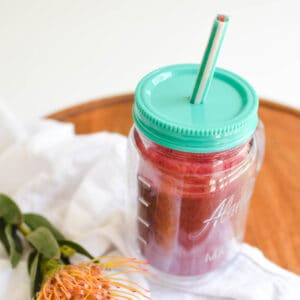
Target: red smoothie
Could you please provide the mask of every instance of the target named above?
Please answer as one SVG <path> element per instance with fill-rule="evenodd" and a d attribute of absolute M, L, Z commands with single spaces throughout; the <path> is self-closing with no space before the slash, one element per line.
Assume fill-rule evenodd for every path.
<path fill-rule="evenodd" d="M 243 239 L 248 202 L 253 189 L 255 178 L 256 149 L 252 139 L 238 147 L 220 152 L 210 153 L 191 153 L 174 150 L 161 146 L 147 139 L 135 129 L 133 134 L 135 143 L 140 156 L 137 176 L 138 184 L 138 235 L 139 247 L 144 257 L 153 266 L 160 271 L 174 275 L 187 276 L 204 274 L 215 269 L 230 259 L 236 252 L 236 245 Z"/>

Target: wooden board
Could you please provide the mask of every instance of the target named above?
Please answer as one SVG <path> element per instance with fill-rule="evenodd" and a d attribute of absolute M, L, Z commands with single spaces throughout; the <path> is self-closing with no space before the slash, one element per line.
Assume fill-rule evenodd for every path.
<path fill-rule="evenodd" d="M 258 178 L 254 194 L 251 201 L 246 233 L 246 241 L 260 248 L 268 258 L 283 267 L 300 274 L 300 111 L 267 101 L 261 100 L 259 114 L 265 125 L 267 140 L 265 158 L 261 172 Z M 133 99 L 133 95 L 129 94 L 88 102 L 48 116 L 61 121 L 74 123 L 77 134 L 96 132 L 102 130 L 117 132 L 127 135 L 132 124 L 131 114 Z"/>

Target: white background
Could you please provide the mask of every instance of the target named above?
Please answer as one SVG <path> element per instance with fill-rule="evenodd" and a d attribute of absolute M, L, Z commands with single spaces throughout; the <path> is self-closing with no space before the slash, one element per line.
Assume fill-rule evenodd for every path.
<path fill-rule="evenodd" d="M 218 64 L 243 76 L 255 87 L 259 95 L 266 98 L 300 108 L 300 2 L 295 0 L 162 0 L 8 0 L 0 0 L 0 94 L 5 102 L 18 117 L 25 119 L 44 115 L 75 104 L 100 97 L 133 91 L 137 82 L 143 75 L 157 67 L 175 63 L 200 62 L 213 19 L 217 13 L 227 13 L 231 18 L 229 26 Z"/>

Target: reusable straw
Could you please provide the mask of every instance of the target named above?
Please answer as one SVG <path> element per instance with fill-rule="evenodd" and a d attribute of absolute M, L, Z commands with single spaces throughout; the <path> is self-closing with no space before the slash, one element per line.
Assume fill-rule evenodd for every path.
<path fill-rule="evenodd" d="M 196 104 L 203 103 L 208 91 L 213 77 L 216 63 L 219 53 L 224 37 L 227 28 L 229 17 L 224 15 L 218 15 L 214 21 L 209 40 L 206 48 L 204 54 L 195 83 L 191 99 L 191 103 Z"/>

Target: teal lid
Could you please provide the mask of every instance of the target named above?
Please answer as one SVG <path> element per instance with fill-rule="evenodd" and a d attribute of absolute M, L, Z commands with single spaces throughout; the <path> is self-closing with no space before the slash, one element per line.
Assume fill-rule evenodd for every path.
<path fill-rule="evenodd" d="M 190 103 L 190 99 L 199 67 L 197 64 L 184 64 L 164 67 L 147 74 L 139 83 L 135 92 L 135 101 L 133 112 L 135 124 L 139 131 L 148 138 L 156 143 L 169 148 L 186 152 L 202 153 L 222 151 L 239 145 L 249 140 L 256 128 L 258 121 L 257 111 L 258 107 L 258 98 L 252 86 L 239 76 L 224 69 L 216 68 L 210 88 L 205 101 L 199 105 Z"/>

